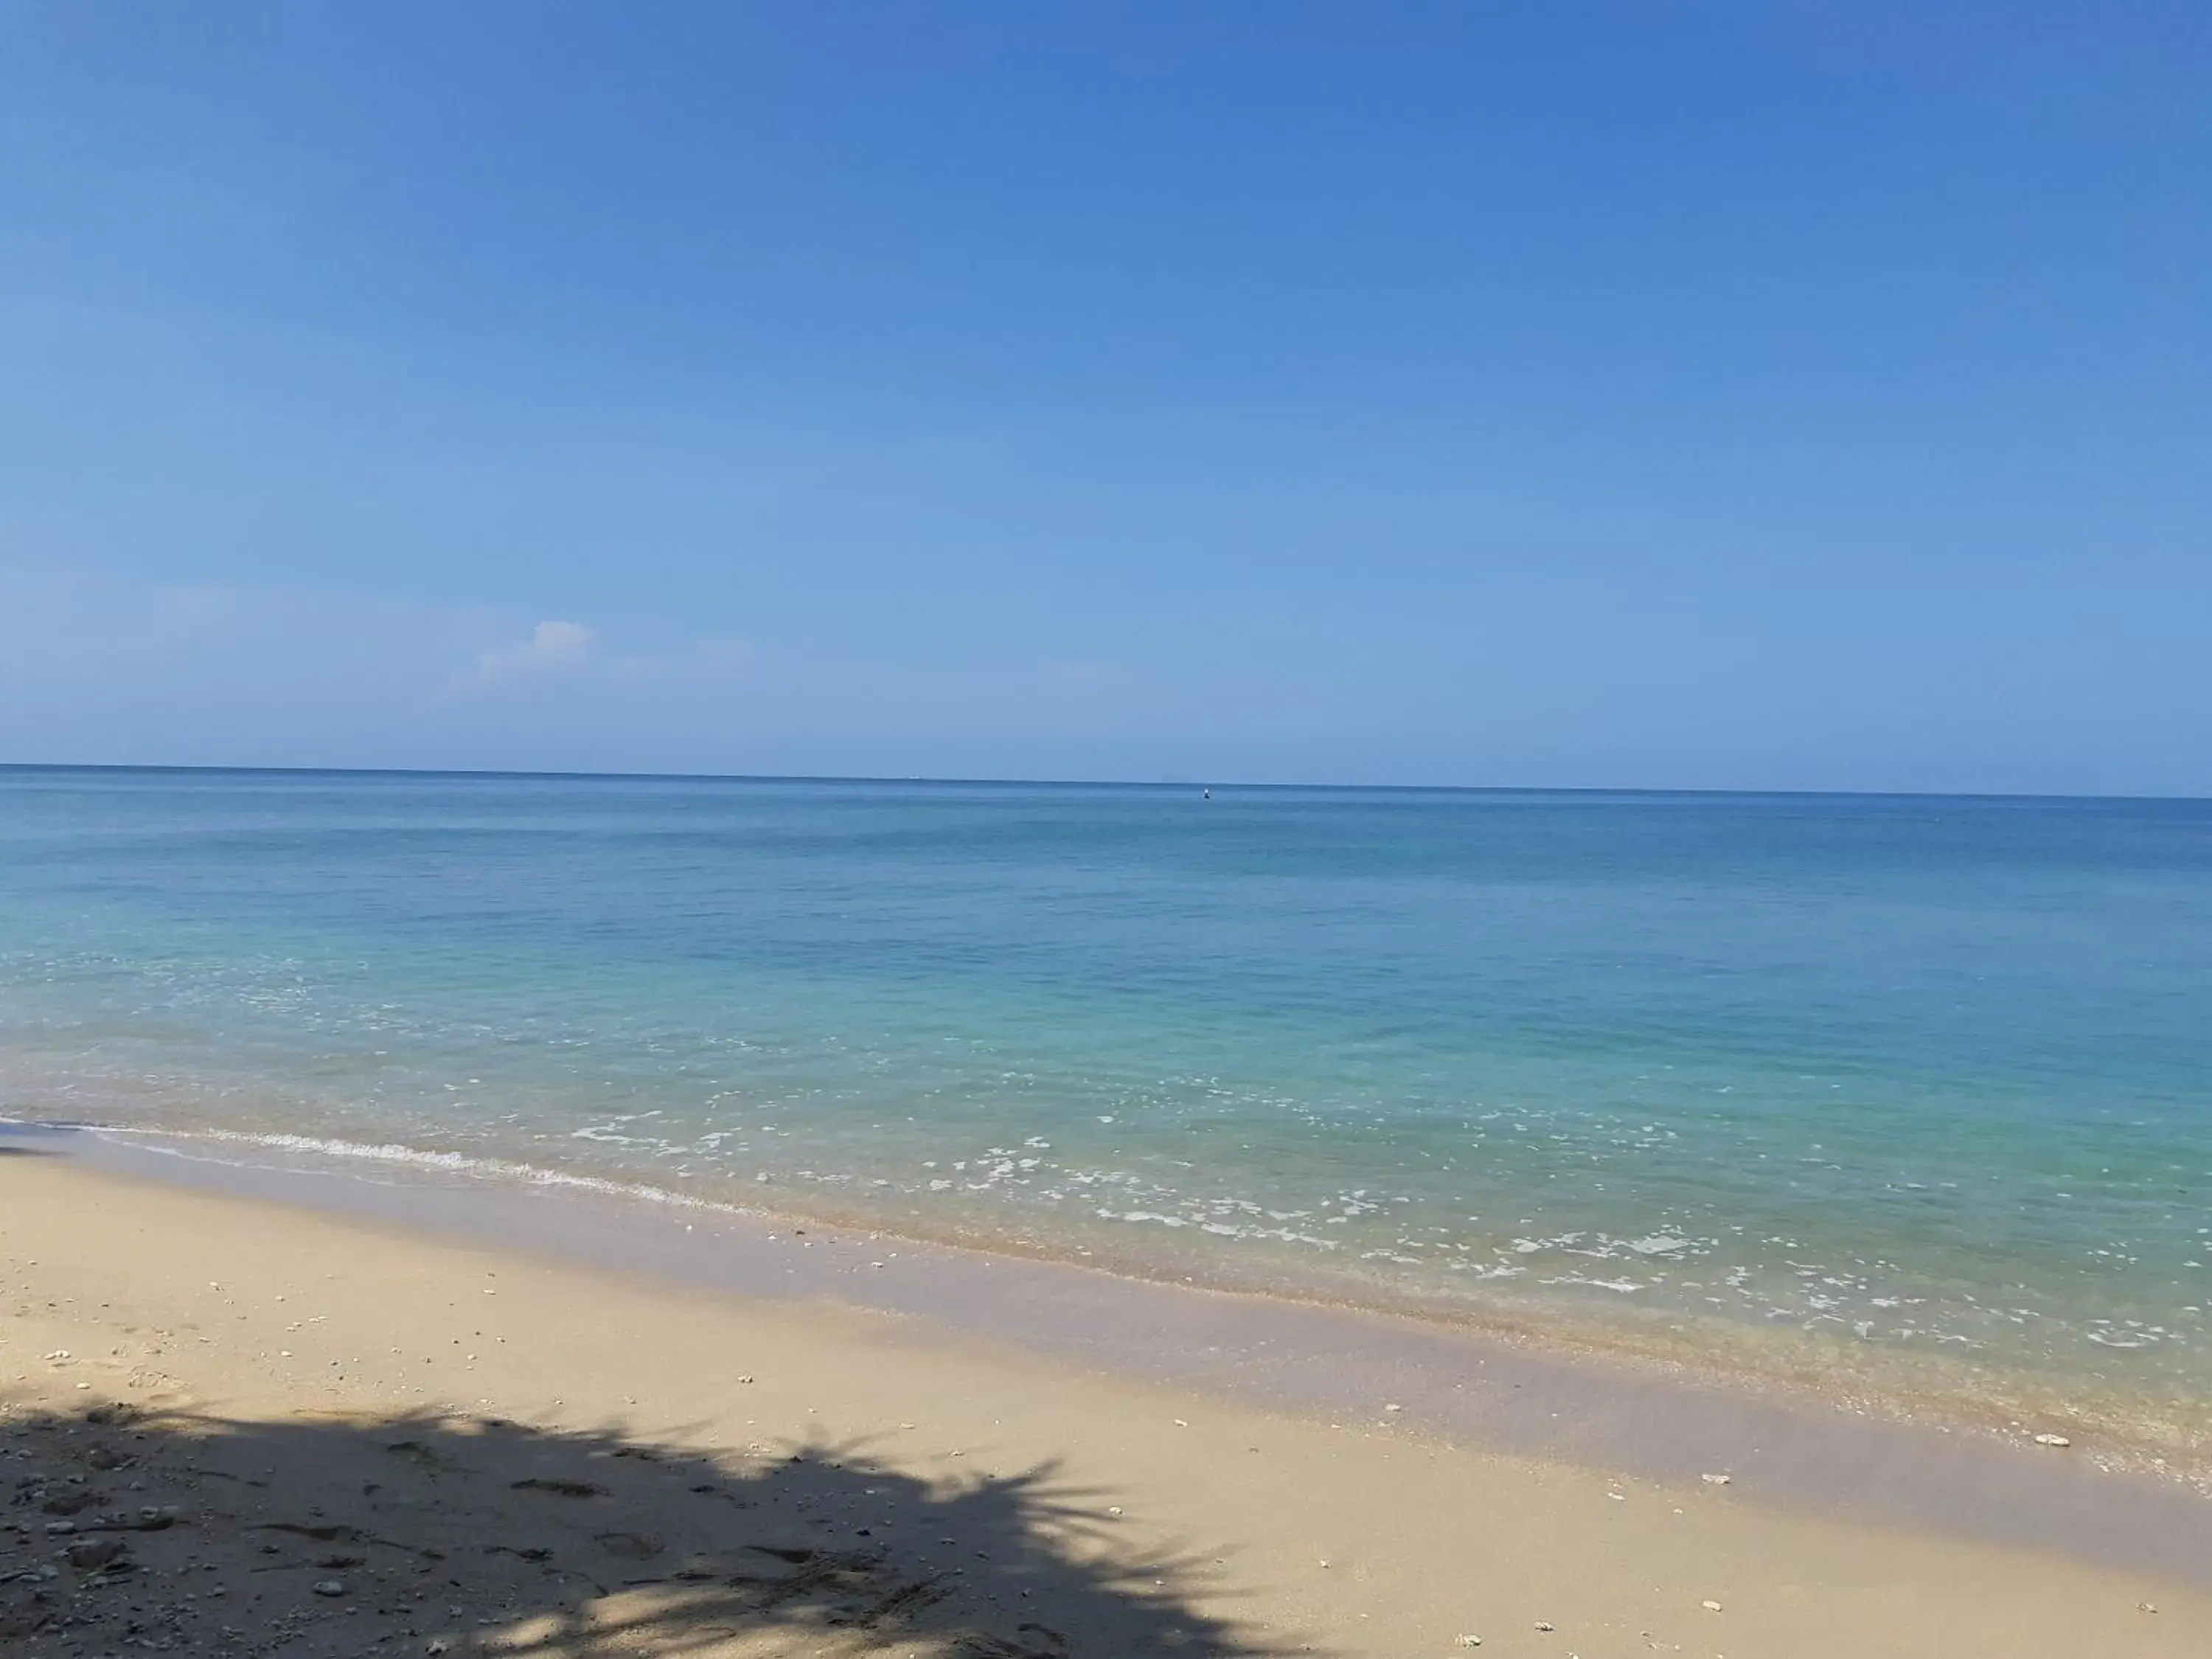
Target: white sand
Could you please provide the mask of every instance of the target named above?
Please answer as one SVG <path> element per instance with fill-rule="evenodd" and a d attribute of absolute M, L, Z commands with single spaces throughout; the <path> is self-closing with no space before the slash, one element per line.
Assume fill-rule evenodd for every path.
<path fill-rule="evenodd" d="M 97 1174 L 57 1158 L 0 1157 L 0 1480 L 11 1499 L 0 1540 L 0 1650 L 12 1656 L 155 1650 L 349 1656 L 454 1652 L 1036 1656 L 1296 1652 L 1397 1656 L 1463 1651 L 1538 1656 L 2199 1655 L 2212 1650 L 2212 1595 L 2043 1553 L 1762 1506 L 1733 1486 L 1662 1485 L 1432 1442 L 1384 1417 L 1335 1425 L 1108 1375 L 889 1316 L 714 1295 L 272 1205 Z M 124 1420 L 83 1419 L 119 1401 Z"/>

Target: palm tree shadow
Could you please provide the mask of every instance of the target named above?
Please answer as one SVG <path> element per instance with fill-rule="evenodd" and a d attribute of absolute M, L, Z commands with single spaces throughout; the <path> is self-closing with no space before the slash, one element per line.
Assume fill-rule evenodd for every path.
<path fill-rule="evenodd" d="M 1243 1659 L 1279 1653 L 1213 1610 L 1233 1595 L 1212 1557 L 1131 1542 L 1133 1528 L 1048 1464 L 1010 1475 L 917 1474 L 860 1443 L 789 1445 L 729 1455 L 603 1431 L 554 1430 L 495 1419 L 416 1415 L 257 1420 L 137 1413 L 112 1405 L 78 1414 L 0 1411 L 0 1477 L 15 1526 L 0 1533 L 0 1648 L 13 1655 L 116 1650 L 127 1643 L 299 1655 L 501 1653 L 528 1659 L 798 1652 L 912 1654 L 921 1659 L 1073 1659 L 1073 1656 L 1204 1655 Z"/>

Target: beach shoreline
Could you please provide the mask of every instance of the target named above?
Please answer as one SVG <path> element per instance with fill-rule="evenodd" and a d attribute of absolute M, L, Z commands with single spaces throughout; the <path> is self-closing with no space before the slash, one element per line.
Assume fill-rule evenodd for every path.
<path fill-rule="evenodd" d="M 2075 1386 L 1968 1388 L 1962 1375 L 1936 1365 L 1910 1372 L 1887 1352 L 1873 1372 L 1847 1366 L 1848 1351 L 1786 1331 L 1759 1347 L 1735 1327 L 1576 1322 L 1555 1310 L 1436 1302 L 1376 1286 L 1357 1297 L 1205 1261 L 1186 1274 L 1160 1261 L 933 1229 L 771 1188 L 763 1202 L 451 1153 L 297 1135 L 83 1124 L 37 1126 L 0 1119 L 0 1133 L 67 1135 L 74 1156 L 118 1171 L 321 1206 L 503 1242 L 514 1237 L 587 1261 L 625 1260 L 637 1242 L 606 1216 L 635 1212 L 647 1229 L 721 1227 L 726 1244 L 757 1254 L 794 1227 L 865 1237 L 931 1263 L 939 1283 L 958 1284 L 992 1267 L 1038 1279 L 1033 1308 L 1097 1305 L 1101 1327 L 1148 1325 L 1146 1288 L 1237 1310 L 1249 1353 L 1279 1346 L 1269 1322 L 1286 1322 L 1309 1349 L 1393 1350 L 1419 1355 L 1402 1368 L 1432 1379 L 1376 1377 L 1373 1389 L 1438 1392 L 1433 1379 L 1493 1364 L 1519 1376 L 1524 1391 L 1575 1399 L 1574 1423 L 1662 1420 L 1670 1443 L 1698 1443 L 1708 1463 L 1735 1455 L 1729 1431 L 1703 1426 L 1708 1417 L 1738 1425 L 1753 1413 L 1771 1441 L 1817 1444 L 1802 1461 L 1844 1472 L 1811 1482 L 1805 1496 L 1818 1504 L 1860 1501 L 1887 1513 L 1920 1463 L 1954 1463 L 1961 1443 L 2007 1454 L 1962 1484 L 2014 1492 L 2017 1452 L 2045 1462 L 2053 1442 L 2104 1474 L 2139 1478 L 2147 1491 L 2177 1483 L 2212 1501 L 2212 1467 L 2201 1436 L 2152 1433 Z M 973 1294 L 884 1299 L 849 1266 L 841 1279 L 809 1275 L 819 1292 L 1154 1376 L 1177 1376 L 1180 1357 L 1054 1332 L 1054 1319 L 988 1321 Z M 1494 1410 L 1449 1425 L 1540 1454 L 1603 1457 L 1659 1475 L 1683 1474 L 1625 1434 L 1578 1437 Z M 756 1293 L 775 1293 L 781 1265 L 735 1276 L 674 1249 L 645 1264 L 660 1276 Z M 1849 1475 L 1866 1457 L 1837 1451 L 1823 1440 L 1844 1419 L 1862 1429 L 1879 1422 L 1900 1451 L 1874 1461 L 1897 1472 L 1882 1479 Z M 1899 1512 L 1949 1525 L 1977 1524 L 1960 1505 L 1921 1494 Z M 1355 1402 L 1305 1387 L 1285 1396 L 1342 1411 Z M 1267 1379 L 1231 1375 L 1226 1382 L 1273 1399 Z M 474 1194 L 464 1204 L 434 1202 L 439 1191 Z M 550 1209 L 516 1206 L 526 1194 L 553 1200 Z M 396 1195 L 413 1192 L 428 1206 L 410 1208 Z"/>
<path fill-rule="evenodd" d="M 2050 1600 L 2038 1632 L 2069 1630 L 2099 1651 L 2179 1652 L 2212 1627 L 2212 1509 L 2183 1488 L 2099 1471 L 2068 1455 L 1781 1412 L 1692 1389 L 1656 1393 L 1547 1359 L 1452 1340 L 1440 1352 L 1394 1322 L 1130 1281 L 1011 1259 L 957 1264 L 942 1253 L 764 1221 L 701 1237 L 702 1218 L 631 1204 L 591 1210 L 568 1196 L 449 1188 L 160 1160 L 131 1171 L 14 1138 L 0 1218 L 18 1314 L 64 1333 L 9 1337 L 4 1385 L 12 1401 L 69 1405 L 82 1375 L 31 1352 L 107 1353 L 95 1390 L 167 1411 L 494 1413 L 522 1423 L 578 1423 L 580 1408 L 642 1424 L 724 1422 L 736 1377 L 793 1365 L 809 1378 L 772 1425 L 787 1442 L 817 1430 L 872 1440 L 988 1400 L 1030 1462 L 1082 1461 L 1087 1478 L 1184 1507 L 1183 1532 L 1253 1541 L 1284 1576 L 1301 1549 L 1280 1535 L 1285 1504 L 1311 1532 L 1332 1515 L 1367 1517 L 1329 1550 L 1436 1559 L 1437 1584 L 1407 1569 L 1383 1639 L 1374 1604 L 1331 1598 L 1359 1579 L 1328 1577 L 1261 1595 L 1272 1612 L 1331 1626 L 1323 1650 L 1437 1651 L 1468 1632 L 1509 1653 L 1544 1614 L 1476 1616 L 1445 1563 L 1513 1557 L 1532 1519 L 1549 1527 L 1562 1561 L 1605 1562 L 1595 1584 L 1571 1572 L 1549 1595 L 1621 1632 L 1659 1629 L 1665 1595 L 1704 1619 L 1709 1598 L 1729 1608 L 1728 1651 L 1958 1651 L 1959 1618 L 2014 1619 L 2028 1591 Z M 482 1286 L 486 1272 L 548 1286 L 539 1319 L 498 1346 L 530 1348 L 530 1364 L 465 1372 L 466 1389 L 352 1369 L 372 1346 L 449 1347 L 475 1336 L 381 1341 L 430 1314 L 393 1309 L 391 1277 Z M 1196 1426 L 1236 1425 L 1228 1439 L 1304 1448 L 1289 1485 L 1257 1495 L 1182 1466 Z M 241 1332 L 222 1365 L 188 1375 L 176 1346 L 156 1357 L 123 1328 L 179 1331 L 203 1282 L 227 1286 Z M 333 1264 L 315 1313 L 335 1328 L 340 1376 L 294 1362 L 270 1285 L 311 1257 Z M 1697 1560 L 1731 1562 L 1724 1595 L 1666 1583 L 1689 1539 Z M 775 1362 L 676 1359 L 708 1328 Z M 1770 1610 L 1769 1640 L 1746 1644 L 1745 1596 L 1780 1583 L 1799 1587 Z M 629 1333 L 611 1354 L 575 1320 L 593 1305 Z M 2005 1627 L 2010 1651 L 2067 1651 L 2055 1636 Z M 1972 1607 L 1924 1624 L 1931 1602 L 1979 1583 Z M 2020 1575 L 2005 1603 L 1982 1604 L 1988 1573 Z M 1805 1621 L 1808 1583 L 1843 1603 Z M 1884 1597 L 1904 1586 L 1921 1612 L 1906 1620 Z M 769 1395 L 741 1384 L 752 1431 Z"/>
<path fill-rule="evenodd" d="M 2049 802 L 1406 800 L 1280 795 L 1194 816 L 1163 799 L 1079 792 L 373 781 L 36 776 L 12 780 L 0 962 L 0 1113 L 185 1133 L 220 1158 L 344 1162 L 483 1159 L 481 1189 L 574 1180 L 615 1203 L 653 1188 L 954 1247 L 1417 1322 L 1564 1359 L 2027 1445 L 2056 1433 L 2083 1460 L 2202 1483 L 2212 1475 L 2202 1023 L 2187 1018 L 2203 963 L 2202 812 Z"/>

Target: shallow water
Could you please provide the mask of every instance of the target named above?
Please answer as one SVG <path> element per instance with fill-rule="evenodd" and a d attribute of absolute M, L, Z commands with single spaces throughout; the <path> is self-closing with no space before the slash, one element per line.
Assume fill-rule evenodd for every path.
<path fill-rule="evenodd" d="M 0 771 L 0 1112 L 388 1146 L 869 1216 L 890 1224 L 1207 1277 L 1594 1332 L 1901 1394 L 1939 1389 L 2124 1420 L 2151 1445 L 2186 1449 L 2212 1415 L 2212 804 L 1815 797 L 1626 796 L 884 784 L 20 770 Z"/>

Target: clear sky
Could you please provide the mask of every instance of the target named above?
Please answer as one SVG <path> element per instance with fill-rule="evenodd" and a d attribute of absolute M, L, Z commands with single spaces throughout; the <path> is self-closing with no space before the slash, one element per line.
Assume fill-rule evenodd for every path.
<path fill-rule="evenodd" d="M 2212 5 L 2176 3 L 32 3 L 0 2 L 0 759 L 1439 783 L 2212 793 Z"/>

